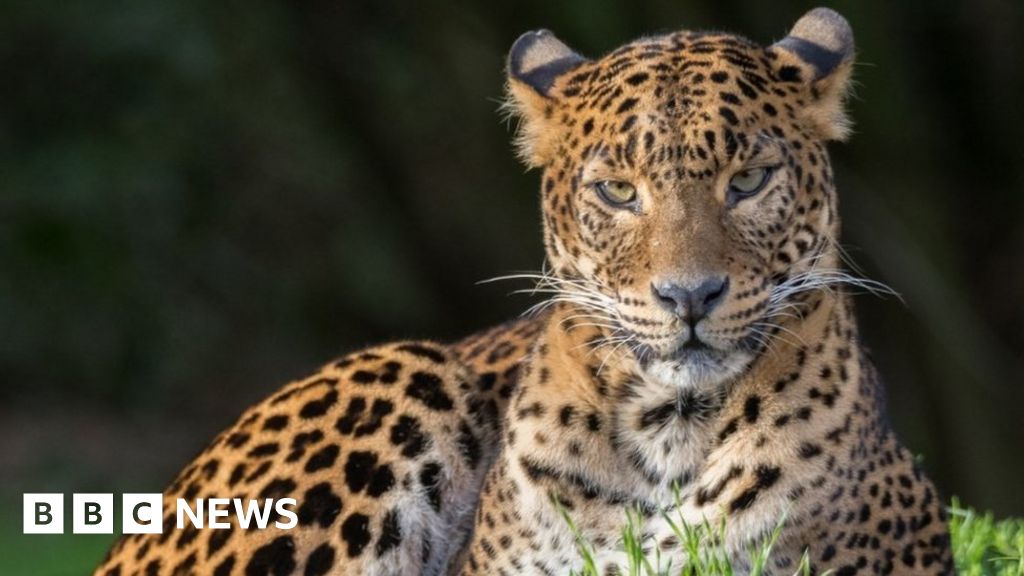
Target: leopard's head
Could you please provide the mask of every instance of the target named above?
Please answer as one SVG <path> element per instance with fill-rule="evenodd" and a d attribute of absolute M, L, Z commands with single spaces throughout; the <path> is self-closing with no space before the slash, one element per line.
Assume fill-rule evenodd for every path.
<path fill-rule="evenodd" d="M 682 32 L 640 39 L 594 60 L 580 56 L 547 31 L 529 32 L 515 41 L 508 58 L 509 107 L 519 120 L 518 151 L 528 166 L 541 168 L 545 245 L 550 268 L 549 287 L 580 306 L 587 321 L 608 327 L 609 343 L 625 344 L 645 370 L 680 384 L 715 385 L 742 372 L 780 333 L 776 327 L 785 315 L 797 313 L 812 272 L 836 268 L 837 206 L 826 142 L 845 139 L 850 127 L 842 107 L 849 88 L 854 48 L 852 33 L 845 19 L 831 10 L 818 8 L 803 16 L 784 39 L 766 48 L 733 34 Z"/>

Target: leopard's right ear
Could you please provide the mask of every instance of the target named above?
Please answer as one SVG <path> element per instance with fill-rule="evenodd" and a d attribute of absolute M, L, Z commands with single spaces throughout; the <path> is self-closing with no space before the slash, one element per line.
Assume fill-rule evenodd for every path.
<path fill-rule="evenodd" d="M 511 115 L 519 119 L 519 125 L 516 140 L 518 154 L 529 167 L 540 167 L 550 158 L 557 131 L 551 122 L 557 100 L 553 88 L 558 78 L 587 61 L 546 30 L 538 30 L 523 34 L 512 44 L 507 61 L 507 84 L 508 96 L 505 106 Z"/>

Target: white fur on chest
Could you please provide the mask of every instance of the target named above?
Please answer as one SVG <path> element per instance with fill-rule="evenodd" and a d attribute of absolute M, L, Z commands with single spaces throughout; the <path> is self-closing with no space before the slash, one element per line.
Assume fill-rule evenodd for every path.
<path fill-rule="evenodd" d="M 710 449 L 714 433 L 713 424 L 721 399 L 719 392 L 703 390 L 695 386 L 675 382 L 668 385 L 663 381 L 646 375 L 630 383 L 622 390 L 614 408 L 612 420 L 614 428 L 613 439 L 616 451 L 643 474 L 654 486 L 650 502 L 663 506 L 674 505 L 676 484 L 683 489 L 698 475 Z"/>

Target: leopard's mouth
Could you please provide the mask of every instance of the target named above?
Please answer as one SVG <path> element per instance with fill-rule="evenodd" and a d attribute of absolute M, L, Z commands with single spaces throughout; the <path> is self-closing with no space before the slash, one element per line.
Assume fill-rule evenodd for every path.
<path fill-rule="evenodd" d="M 681 366 L 691 365 L 712 368 L 728 357 L 731 351 L 716 348 L 701 340 L 690 339 L 671 348 L 658 350 L 651 346 L 642 344 L 635 347 L 634 352 L 642 366 L 656 361 L 676 363 Z"/>
<path fill-rule="evenodd" d="M 670 360 L 674 360 L 682 364 L 707 364 L 712 363 L 722 358 L 726 351 L 714 348 L 702 340 L 695 340 L 691 339 L 681 345 L 667 355 L 666 359 Z"/>
<path fill-rule="evenodd" d="M 641 363 L 653 361 L 673 361 L 681 363 L 704 362 L 724 352 L 705 341 L 698 338 L 675 334 L 657 337 L 645 337 L 634 333 L 631 345 L 634 354 Z"/>
<path fill-rule="evenodd" d="M 667 346 L 665 341 L 658 342 L 661 346 L 639 343 L 631 347 L 641 371 L 652 375 L 658 380 L 684 387 L 716 385 L 733 378 L 747 369 L 756 356 L 747 347 L 742 340 L 732 345 L 724 346 L 697 338 L 674 338 Z"/>

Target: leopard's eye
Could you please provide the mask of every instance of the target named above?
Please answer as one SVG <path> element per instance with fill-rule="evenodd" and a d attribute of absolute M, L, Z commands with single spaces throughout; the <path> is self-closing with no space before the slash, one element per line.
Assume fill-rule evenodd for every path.
<path fill-rule="evenodd" d="M 750 168 L 742 171 L 734 175 L 729 182 L 729 195 L 736 201 L 752 196 L 760 192 L 768 181 L 772 173 L 772 168 L 761 167 L 759 168 Z"/>
<path fill-rule="evenodd" d="M 626 182 L 609 180 L 605 180 L 595 184 L 595 188 L 601 198 L 610 205 L 617 207 L 623 207 L 636 201 L 637 197 L 637 191 L 635 186 Z"/>

